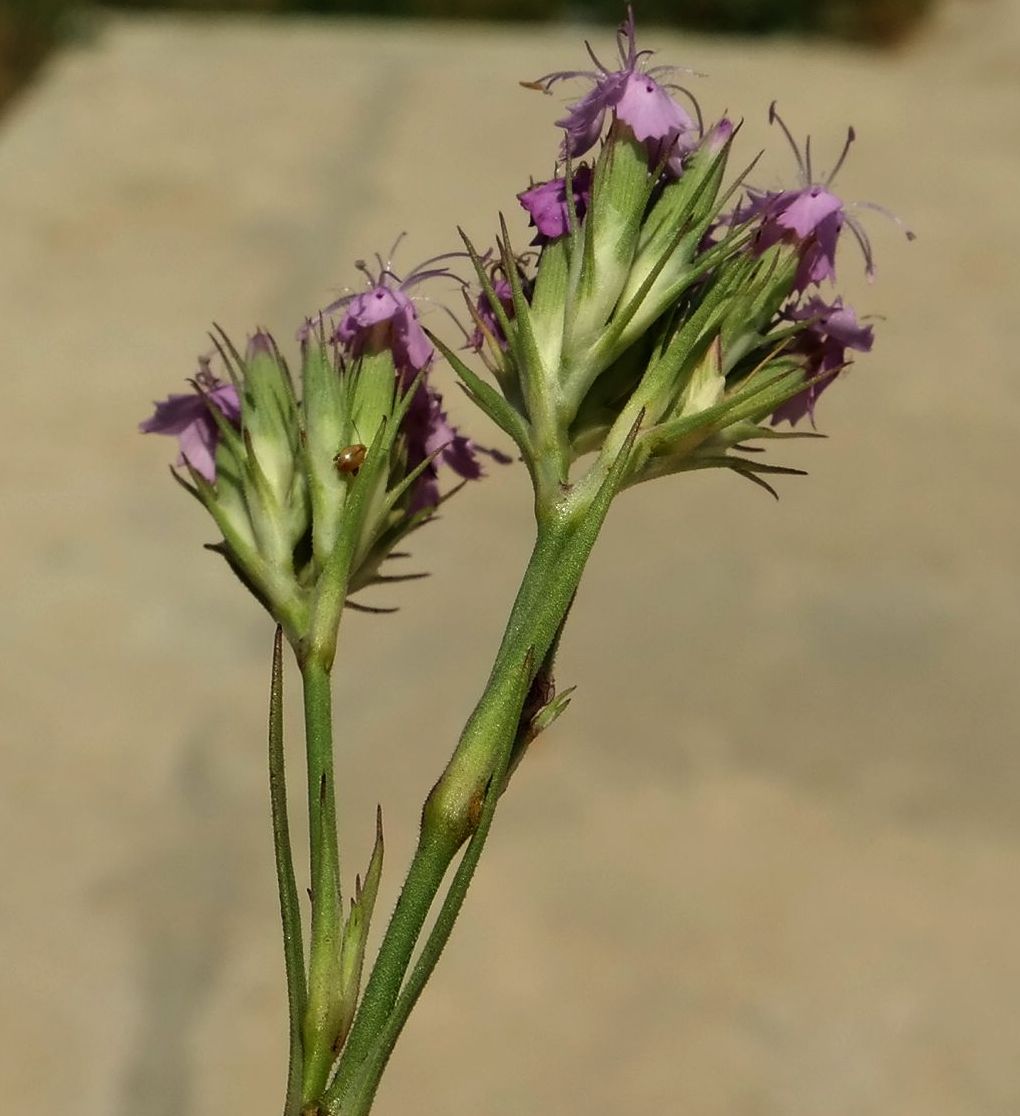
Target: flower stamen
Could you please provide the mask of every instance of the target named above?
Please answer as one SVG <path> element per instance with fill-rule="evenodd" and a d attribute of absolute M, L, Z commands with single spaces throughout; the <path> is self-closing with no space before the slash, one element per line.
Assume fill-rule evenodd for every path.
<path fill-rule="evenodd" d="M 806 163 L 803 157 L 799 146 L 785 122 L 777 110 L 777 100 L 772 100 L 769 109 L 769 124 L 778 123 L 792 150 L 799 170 L 802 185 L 810 185 L 810 177 Z"/>
<path fill-rule="evenodd" d="M 856 134 L 853 126 L 849 126 L 846 141 L 839 157 L 836 163 L 824 181 L 824 185 L 827 187 L 832 183 L 842 167 L 856 138 Z M 809 163 L 809 174 L 810 172 L 810 161 Z"/>

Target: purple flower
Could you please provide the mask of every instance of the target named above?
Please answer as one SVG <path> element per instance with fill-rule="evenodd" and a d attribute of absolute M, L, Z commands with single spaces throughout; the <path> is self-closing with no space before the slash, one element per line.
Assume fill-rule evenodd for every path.
<path fill-rule="evenodd" d="M 569 228 L 565 177 L 559 177 L 552 180 L 534 185 L 517 195 L 521 205 L 530 214 L 530 224 L 536 228 L 537 232 L 532 244 L 540 245 L 566 234 Z M 574 170 L 571 181 L 575 213 L 578 223 L 582 220 L 590 204 L 592 170 L 585 164 L 581 164 Z"/>
<path fill-rule="evenodd" d="M 416 391 L 401 427 L 407 445 L 407 468 L 409 472 L 433 455 L 437 455 L 424 470 L 412 489 L 408 509 L 411 514 L 436 507 L 440 501 L 437 464 L 443 463 L 465 480 L 477 479 L 484 474 L 477 455 L 484 454 L 501 464 L 508 464 L 512 459 L 497 449 L 480 446 L 462 434 L 451 424 L 442 408 L 442 396 L 424 379 Z"/>
<path fill-rule="evenodd" d="M 450 424 L 442 407 L 442 396 L 426 382 L 422 382 L 416 391 L 402 425 L 407 447 L 407 470 L 412 470 L 434 454 L 439 454 L 425 469 L 412 488 L 409 511 L 414 513 L 436 507 L 440 500 L 437 465 L 441 460 L 463 479 L 478 479 L 482 472 L 473 443 Z"/>
<path fill-rule="evenodd" d="M 192 381 L 195 389 L 192 393 L 170 395 L 165 401 L 155 403 L 154 415 L 140 424 L 140 432 L 174 435 L 178 438 L 180 453 L 177 464 L 187 464 L 210 484 L 216 480 L 215 452 L 220 436 L 218 426 L 209 409 L 215 406 L 229 422 L 237 426 L 240 421 L 240 404 L 234 384 L 223 384 L 209 371 L 209 357 L 201 357 L 199 370 Z"/>
<path fill-rule="evenodd" d="M 748 190 L 748 202 L 736 212 L 733 219 L 735 223 L 759 221 L 760 225 L 751 246 L 753 254 L 759 255 L 776 244 L 783 242 L 798 245 L 800 261 L 795 279 L 795 289 L 802 291 L 811 285 L 835 278 L 835 255 L 840 234 L 844 225 L 851 231 L 861 248 L 865 261 L 868 278 L 873 278 L 875 270 L 870 240 L 860 221 L 847 209 L 855 207 L 874 208 L 900 224 L 898 219 L 880 207 L 869 203 L 857 203 L 850 208 L 828 188 L 843 164 L 855 139 L 854 128 L 850 128 L 842 151 L 832 171 L 820 182 L 814 178 L 809 137 L 802 152 L 773 103 L 770 107 L 770 123 L 778 123 L 792 147 L 798 166 L 800 185 L 797 189 L 775 192 Z M 905 229 L 908 239 L 913 239 L 913 233 Z"/>
<path fill-rule="evenodd" d="M 644 59 L 654 53 L 648 50 L 637 51 L 633 11 L 629 6 L 627 18 L 617 31 L 617 44 L 621 66 L 620 70 L 610 70 L 600 62 L 587 42 L 586 48 L 597 69 L 593 71 L 561 71 L 545 75 L 529 85 L 548 92 L 556 82 L 584 76 L 594 83 L 594 88 L 581 99 L 568 107 L 567 115 L 555 123 L 565 131 L 563 150 L 565 157 L 578 157 L 592 148 L 601 136 L 607 112 L 614 111 L 616 119 L 628 125 L 637 140 L 648 145 L 650 158 L 654 163 L 682 136 L 695 130 L 693 119 L 673 98 L 656 78 L 677 71 L 679 67 L 661 66 L 640 68 Z"/>
<path fill-rule="evenodd" d="M 821 186 L 815 185 L 800 189 L 773 193 L 754 191 L 749 192 L 749 202 L 737 215 L 737 222 L 759 220 L 760 225 L 751 246 L 753 254 L 760 255 L 779 242 L 793 243 L 799 246 L 800 260 L 795 279 L 795 288 L 801 292 L 809 286 L 835 277 L 835 257 L 839 236 L 847 217 L 840 199 Z M 869 246 L 865 251 L 869 277 L 874 272 Z"/>
<path fill-rule="evenodd" d="M 807 388 L 780 405 L 772 415 L 772 425 L 785 420 L 793 425 L 806 415 L 813 421 L 815 403 L 822 392 L 836 377 L 846 363 L 846 349 L 869 352 L 873 343 L 873 328 L 860 323 L 852 309 L 843 305 L 839 297 L 830 305 L 815 296 L 784 314 L 790 321 L 807 323 L 803 332 L 797 336 L 790 351 L 806 356 L 805 369 L 809 378 L 821 377 Z"/>
<path fill-rule="evenodd" d="M 395 365 L 402 371 L 418 372 L 427 365 L 433 356 L 433 349 L 420 324 L 413 302 L 401 288 L 389 288 L 384 277 L 378 285 L 350 300 L 332 338 L 342 344 L 351 356 L 357 357 L 367 350 L 376 351 L 384 347 L 392 349 Z"/>
<path fill-rule="evenodd" d="M 396 369 L 410 378 L 428 365 L 435 352 L 420 323 L 410 290 L 427 279 L 439 277 L 454 277 L 446 267 L 430 269 L 429 265 L 454 254 L 448 253 L 427 260 L 401 280 L 377 255 L 378 273 L 374 275 L 361 260 L 358 266 L 369 280 L 370 288 L 359 294 L 344 295 L 322 310 L 315 320 L 320 321 L 342 310 L 343 314 L 330 335 L 330 340 L 341 345 L 349 355 L 354 357 L 387 349 L 391 350 Z M 298 333 L 299 339 L 306 340 L 316 323 L 309 319 Z"/>

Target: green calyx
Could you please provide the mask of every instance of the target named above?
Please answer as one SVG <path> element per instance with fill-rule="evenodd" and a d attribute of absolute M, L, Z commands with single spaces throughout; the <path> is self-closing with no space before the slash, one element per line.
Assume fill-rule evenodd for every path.
<path fill-rule="evenodd" d="M 595 165 L 590 206 L 582 224 L 572 235 L 571 283 L 564 326 L 564 357 L 560 375 L 567 400 L 578 393 L 578 379 L 583 385 L 588 373 L 588 363 L 584 358 L 597 343 L 611 317 L 629 277 L 654 179 L 649 172 L 647 152 L 625 126 L 616 123 Z"/>

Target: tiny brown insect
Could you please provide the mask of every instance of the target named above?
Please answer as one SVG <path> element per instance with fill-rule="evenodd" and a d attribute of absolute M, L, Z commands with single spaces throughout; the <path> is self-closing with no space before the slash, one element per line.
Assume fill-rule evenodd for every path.
<path fill-rule="evenodd" d="M 339 473 L 356 476 L 364 463 L 368 447 L 360 443 L 350 445 L 340 450 L 333 459 Z"/>

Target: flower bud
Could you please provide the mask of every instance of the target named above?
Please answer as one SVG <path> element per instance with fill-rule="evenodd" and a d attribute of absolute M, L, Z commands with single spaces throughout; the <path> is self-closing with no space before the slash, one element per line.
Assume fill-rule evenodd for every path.
<path fill-rule="evenodd" d="M 259 329 L 249 340 L 244 359 L 237 371 L 241 381 L 242 427 L 245 454 L 240 472 L 244 482 L 244 495 L 257 539 L 264 556 L 277 568 L 293 577 L 293 550 L 309 528 L 309 514 L 304 473 L 300 468 L 300 443 L 297 404 L 289 373 L 272 337 Z"/>
<path fill-rule="evenodd" d="M 250 338 L 246 350 L 243 369 L 243 396 L 244 428 L 251 445 L 251 451 L 276 501 L 282 506 L 289 499 L 297 468 L 297 405 L 290 376 L 271 336 L 259 329 Z"/>

